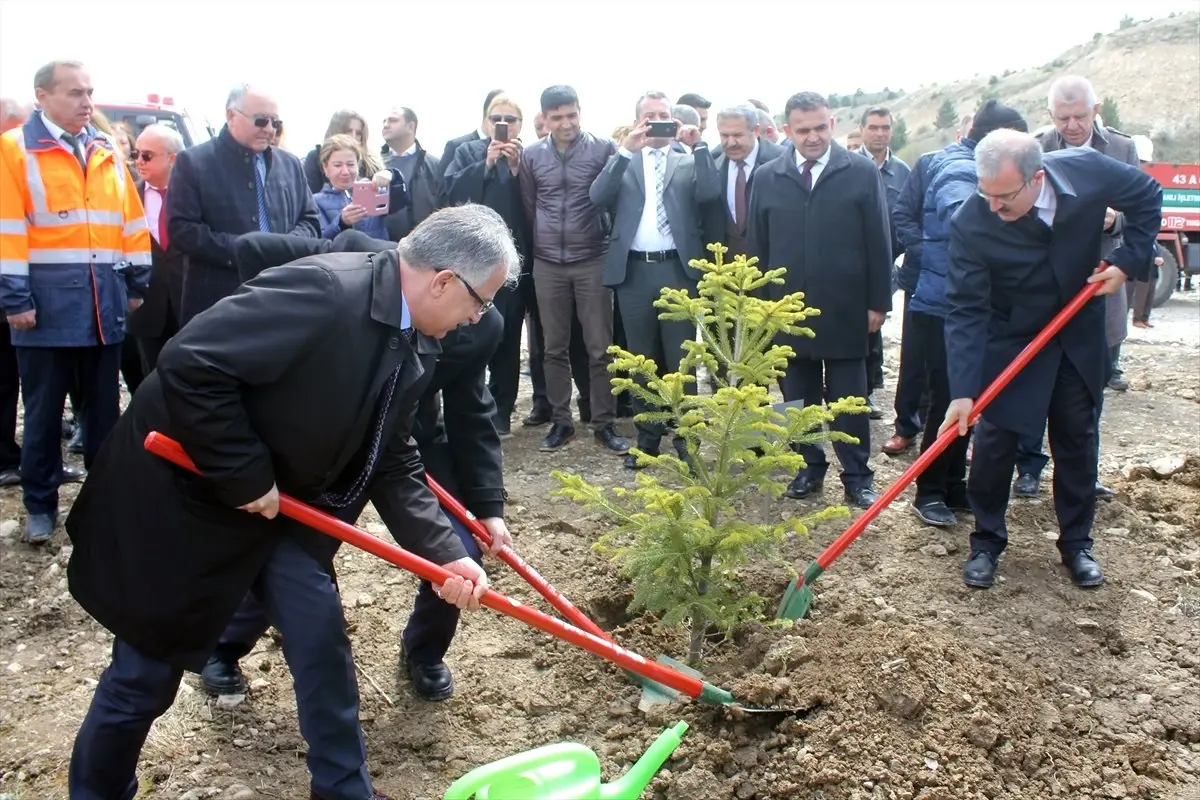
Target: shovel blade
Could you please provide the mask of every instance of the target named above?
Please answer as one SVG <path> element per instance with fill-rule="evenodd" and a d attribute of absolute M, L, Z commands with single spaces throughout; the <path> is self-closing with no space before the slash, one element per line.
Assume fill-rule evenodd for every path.
<path fill-rule="evenodd" d="M 798 579 L 794 579 L 789 585 L 782 598 L 777 613 L 777 618 L 782 619 L 799 620 L 806 616 L 815 597 L 807 583 L 803 586 L 797 587 Z"/>
<path fill-rule="evenodd" d="M 675 690 L 660 683 L 644 677 L 634 676 L 641 684 L 643 691 L 637 708 L 643 712 L 656 705 L 670 704 L 683 695 Z M 702 673 L 676 660 L 661 654 L 656 660 L 659 663 L 692 677 L 703 680 Z"/>

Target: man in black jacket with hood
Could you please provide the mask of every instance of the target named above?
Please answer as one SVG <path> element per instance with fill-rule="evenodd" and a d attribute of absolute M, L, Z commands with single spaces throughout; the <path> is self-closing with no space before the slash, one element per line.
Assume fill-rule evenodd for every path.
<path fill-rule="evenodd" d="M 474 325 L 460 327 L 443 338 L 432 379 L 419 400 L 412 432 L 428 476 L 433 478 L 483 522 L 493 536 L 493 553 L 513 542 L 503 517 L 505 499 L 500 440 L 494 424 L 496 408 L 485 379 L 486 367 L 503 335 L 504 321 L 494 306 Z M 456 631 L 459 609 L 440 600 L 429 583 L 422 581 L 402 641 L 402 669 L 407 672 L 416 694 L 426 700 L 444 700 L 454 692 L 453 678 L 443 659 Z M 335 252 L 379 253 L 395 246 L 348 229 L 333 240 L 303 240 L 293 237 L 255 233 L 242 236 L 235 245 L 239 269 L 248 280 L 260 271 L 314 255 Z M 251 649 L 268 626 L 264 611 L 254 597 L 247 597 L 226 629 L 216 650 L 202 671 L 204 687 L 213 695 L 244 694 L 247 686 L 236 662 Z M 478 544 L 461 523 L 451 517 L 450 523 L 471 559 L 482 560 Z"/>

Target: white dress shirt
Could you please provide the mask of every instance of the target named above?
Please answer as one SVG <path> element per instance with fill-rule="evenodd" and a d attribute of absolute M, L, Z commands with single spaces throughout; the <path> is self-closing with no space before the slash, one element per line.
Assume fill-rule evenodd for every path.
<path fill-rule="evenodd" d="M 810 171 L 811 177 L 811 186 L 815 187 L 820 176 L 828 163 L 832 149 L 830 146 L 815 162 Z M 798 169 L 802 172 L 804 163 L 807 159 L 800 154 L 799 150 L 795 150 L 795 162 Z"/>
<path fill-rule="evenodd" d="M 1034 204 L 1038 211 L 1037 215 L 1040 220 L 1049 227 L 1053 226 L 1057 205 L 1057 196 L 1048 176 L 1044 176 L 1042 188 Z"/>
<path fill-rule="evenodd" d="M 160 214 L 165 198 L 159 189 L 146 182 L 143 201 L 146 220 L 152 236 L 161 247 L 161 237 L 159 227 Z"/>
<path fill-rule="evenodd" d="M 736 220 L 736 185 L 738 169 L 737 162 L 727 157 L 728 164 L 727 177 L 727 203 L 730 217 Z M 744 160 L 746 178 L 748 183 L 754 168 L 759 150 L 759 144 L 757 138 L 754 147 Z M 748 211 L 749 197 L 747 193 L 747 213 Z"/>
<path fill-rule="evenodd" d="M 677 249 L 671 234 L 663 235 L 658 228 L 658 212 L 656 166 L 656 152 L 661 153 L 664 165 L 669 155 L 669 145 L 661 148 L 646 147 L 641 150 L 645 193 L 645 199 L 639 224 L 630 245 L 631 250 L 645 252 L 657 252 Z"/>
<path fill-rule="evenodd" d="M 66 131 L 48 118 L 44 112 L 39 112 L 43 123 L 48 131 L 63 149 L 75 156 L 77 151 L 67 142 L 62 138 Z M 89 141 L 87 129 L 86 127 L 77 134 L 80 147 L 79 153 L 86 162 L 87 159 L 87 148 Z"/>

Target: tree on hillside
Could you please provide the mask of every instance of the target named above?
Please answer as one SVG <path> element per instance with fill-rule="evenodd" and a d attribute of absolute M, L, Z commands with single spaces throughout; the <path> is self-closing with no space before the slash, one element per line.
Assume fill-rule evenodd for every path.
<path fill-rule="evenodd" d="M 1115 100 L 1111 97 L 1105 97 L 1101 104 L 1099 113 L 1105 125 L 1120 130 L 1122 129 L 1122 125 L 1117 104 Z"/>
<path fill-rule="evenodd" d="M 958 114 L 954 105 L 948 97 L 938 109 L 935 125 L 939 129 L 947 129 L 952 127 L 958 122 Z"/>
<path fill-rule="evenodd" d="M 909 136 L 906 121 L 901 118 L 897 118 L 894 123 L 893 128 L 893 135 L 891 145 L 892 151 L 897 152 L 902 149 L 907 145 Z"/>

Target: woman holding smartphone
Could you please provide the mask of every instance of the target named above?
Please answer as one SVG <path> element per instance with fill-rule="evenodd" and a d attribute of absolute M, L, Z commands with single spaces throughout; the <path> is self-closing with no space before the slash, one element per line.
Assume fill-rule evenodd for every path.
<path fill-rule="evenodd" d="M 342 231 L 352 228 L 377 239 L 388 240 L 385 222 L 386 214 L 407 206 L 408 196 L 403 179 L 398 170 L 382 169 L 374 173 L 367 190 L 362 183 L 358 183 L 363 154 L 358 140 L 349 134 L 337 134 L 328 138 L 319 149 L 319 162 L 326 179 L 325 186 L 313 196 L 321 222 L 322 238 L 333 239 Z M 356 192 L 359 199 L 367 198 L 370 206 L 356 200 Z"/>
<path fill-rule="evenodd" d="M 526 218 L 520 194 L 518 177 L 521 151 L 520 137 L 523 116 L 520 106 L 509 96 L 502 94 L 492 99 L 485 122 L 489 138 L 466 143 L 456 150 L 454 159 L 443 177 L 443 204 L 449 206 L 471 202 L 485 205 L 496 211 L 508 225 L 522 259 L 522 278 L 518 286 L 501 288 L 494 302 L 504 319 L 504 334 L 489 364 L 489 387 L 497 406 L 496 429 L 503 438 L 511 435 L 511 416 L 515 407 L 520 375 L 520 349 L 526 302 L 532 303 L 531 282 L 527 277 L 531 268 L 530 245 L 532 238 L 531 223 Z"/>

